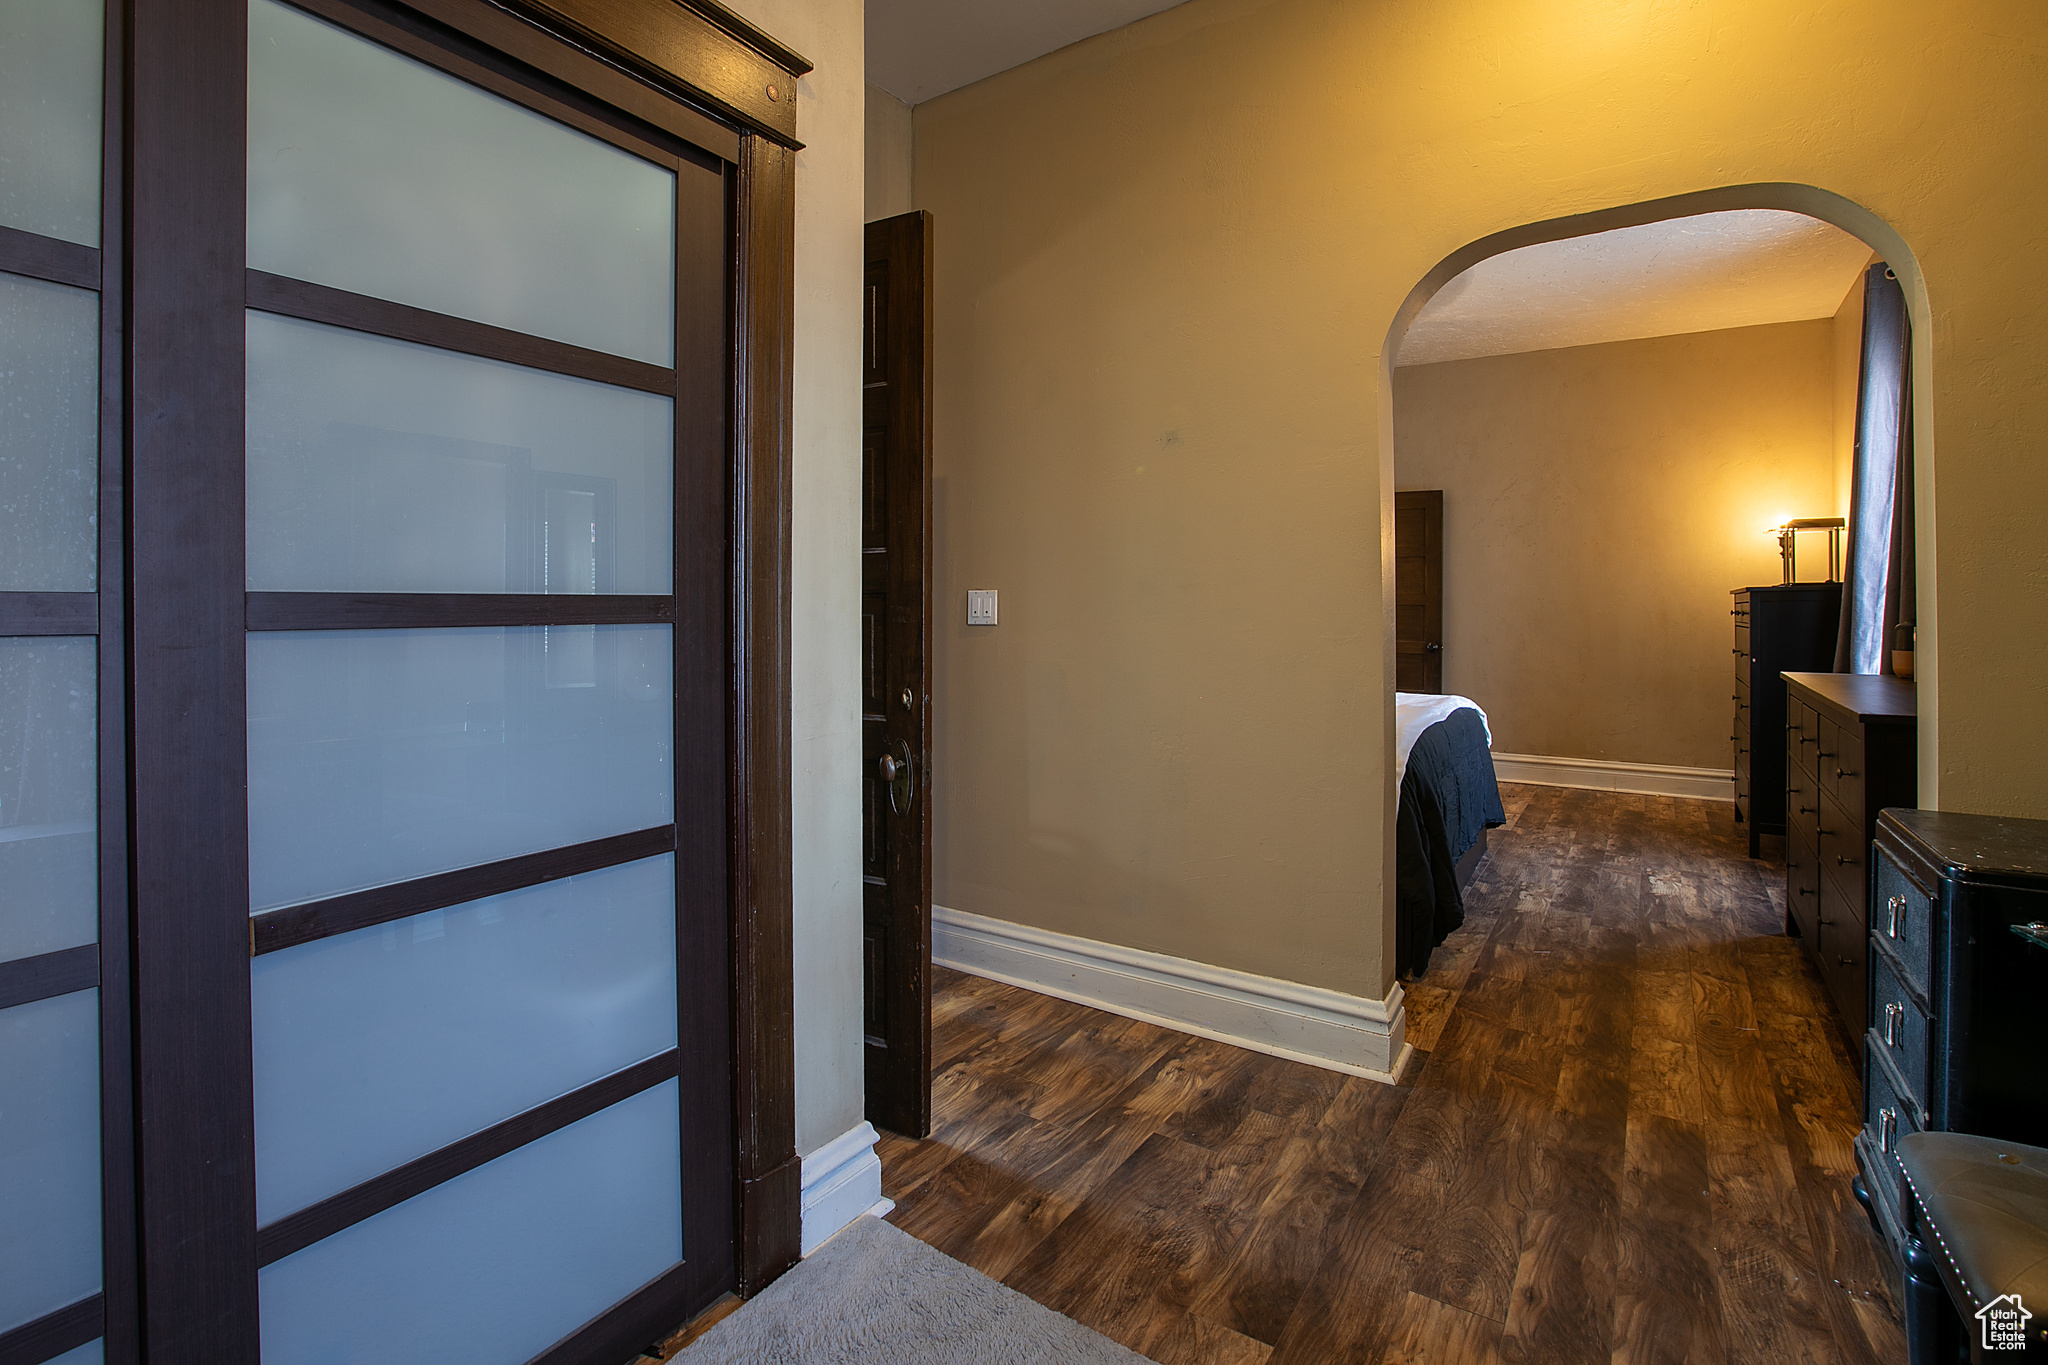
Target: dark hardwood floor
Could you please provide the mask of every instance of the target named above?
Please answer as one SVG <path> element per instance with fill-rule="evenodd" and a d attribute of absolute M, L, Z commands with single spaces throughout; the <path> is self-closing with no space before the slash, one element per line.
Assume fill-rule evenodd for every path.
<path fill-rule="evenodd" d="M 1509 816 L 1468 895 L 1468 920 L 1407 993 L 1409 1038 L 1418 1050 L 1400 1086 L 1379 1084 L 1206 1041 L 974 977 L 941 970 L 934 1001 L 934 1137 L 921 1143 L 885 1136 L 880 1149 L 895 1223 L 928 1243 L 1160 1362 L 1543 1362 L 1904 1361 L 1903 1336 L 1881 1253 L 1849 1191 L 1859 1087 L 1818 978 L 1783 936 L 1782 868 L 1747 861 L 1726 805 L 1553 788 L 1503 787 Z"/>

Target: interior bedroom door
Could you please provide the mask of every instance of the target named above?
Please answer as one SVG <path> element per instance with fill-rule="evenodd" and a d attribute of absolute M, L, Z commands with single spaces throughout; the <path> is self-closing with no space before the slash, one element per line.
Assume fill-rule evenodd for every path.
<path fill-rule="evenodd" d="M 1396 492 L 1395 497 L 1396 688 L 1403 692 L 1438 693 L 1443 691 L 1443 645 L 1442 494 L 1440 490 Z"/>
<path fill-rule="evenodd" d="M 263 1362 L 583 1359 L 647 1341 L 587 1335 L 622 1306 L 675 1316 L 732 1278 L 730 1066 L 723 1034 L 726 913 L 723 655 L 725 183 L 717 160 L 541 84 L 509 80 L 461 44 L 376 6 L 249 0 L 246 643 L 248 876 L 259 1317 Z"/>
<path fill-rule="evenodd" d="M 866 225 L 863 489 L 864 1010 L 866 1114 L 872 1122 L 897 1134 L 922 1138 L 930 1128 L 930 886 L 929 637 L 931 565 L 930 470 L 930 216 L 921 210 Z"/>

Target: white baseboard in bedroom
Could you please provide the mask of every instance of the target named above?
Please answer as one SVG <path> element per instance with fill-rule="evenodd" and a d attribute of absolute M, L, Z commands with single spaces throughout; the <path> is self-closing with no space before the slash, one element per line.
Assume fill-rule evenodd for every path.
<path fill-rule="evenodd" d="M 1413 1050 L 1406 1042 L 1402 987 L 1396 982 L 1385 1000 L 1362 997 L 1025 926 L 938 906 L 933 907 L 933 961 L 948 967 L 1229 1044 L 1383 1082 L 1397 1081 Z"/>
<path fill-rule="evenodd" d="M 1635 763 L 1495 752 L 1492 757 L 1498 781 L 1586 788 L 1598 790 L 1733 802 L 1733 770 Z"/>
<path fill-rule="evenodd" d="M 800 1253 L 806 1256 L 862 1214 L 886 1215 L 895 1205 L 882 1194 L 882 1166 L 874 1148 L 879 1134 L 866 1120 L 802 1159 L 800 1181 Z"/>

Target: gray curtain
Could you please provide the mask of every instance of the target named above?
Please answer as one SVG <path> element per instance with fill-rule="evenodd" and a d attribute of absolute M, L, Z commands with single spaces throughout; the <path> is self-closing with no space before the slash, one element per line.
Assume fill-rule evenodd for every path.
<path fill-rule="evenodd" d="M 1892 673 L 1891 652 L 1902 624 L 1910 628 L 1915 618 L 1910 325 L 1901 287 L 1891 269 L 1878 262 L 1866 272 L 1861 364 L 1843 602 L 1834 671 L 1865 674 Z"/>

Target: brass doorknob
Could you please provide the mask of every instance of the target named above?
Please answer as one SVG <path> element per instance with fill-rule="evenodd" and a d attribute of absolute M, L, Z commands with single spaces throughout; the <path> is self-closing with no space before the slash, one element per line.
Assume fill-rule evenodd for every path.
<path fill-rule="evenodd" d="M 879 768 L 882 779 L 886 782 L 892 782 L 896 779 L 900 766 L 893 755 L 885 754 L 879 759 Z"/>

